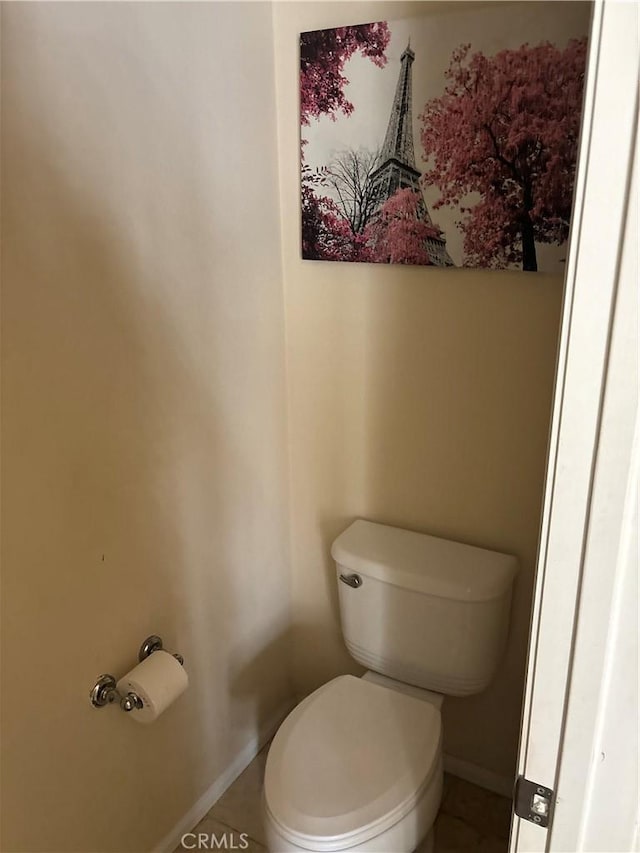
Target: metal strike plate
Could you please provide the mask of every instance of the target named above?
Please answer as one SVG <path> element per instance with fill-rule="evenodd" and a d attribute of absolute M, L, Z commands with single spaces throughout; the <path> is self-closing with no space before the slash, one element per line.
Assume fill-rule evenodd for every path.
<path fill-rule="evenodd" d="M 514 802 L 514 811 L 517 816 L 534 823 L 543 828 L 548 827 L 554 798 L 553 790 L 520 776 L 516 782 Z"/>

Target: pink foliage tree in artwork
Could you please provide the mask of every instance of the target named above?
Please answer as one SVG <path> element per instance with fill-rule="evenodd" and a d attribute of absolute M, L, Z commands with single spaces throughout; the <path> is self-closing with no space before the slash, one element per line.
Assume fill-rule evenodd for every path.
<path fill-rule="evenodd" d="M 343 92 L 349 80 L 342 74 L 346 63 L 358 50 L 380 68 L 388 61 L 384 53 L 391 35 L 385 21 L 376 23 L 303 33 L 300 40 L 300 112 L 302 125 L 309 125 L 312 118 L 318 119 L 324 114 L 335 120 L 338 111 L 348 116 L 353 110 L 353 106 Z M 304 139 L 301 152 L 302 252 L 304 258 L 320 260 L 358 260 L 362 246 L 362 239 L 354 233 L 332 199 L 318 192 L 325 183 L 322 176 L 312 174 L 304 164 Z"/>
<path fill-rule="evenodd" d="M 302 33 L 300 39 L 300 98 L 301 124 L 308 125 L 311 118 L 319 118 L 322 114 L 334 118 L 339 111 L 348 116 L 353 110 L 353 105 L 343 93 L 348 81 L 342 72 L 346 63 L 357 50 L 379 67 L 383 67 L 387 61 L 385 53 L 390 37 L 389 27 L 385 21 L 375 23 Z"/>
<path fill-rule="evenodd" d="M 303 179 L 307 167 L 303 167 L 303 178 L 301 190 L 302 214 L 302 258 L 319 260 L 350 261 L 359 260 L 363 244 L 362 239 L 354 235 L 348 222 L 338 209 L 335 203 L 331 198 L 317 194 L 313 188 L 314 183 L 313 178 Z"/>
<path fill-rule="evenodd" d="M 570 41 L 563 50 L 546 43 L 531 47 L 525 44 L 516 50 L 505 50 L 489 58 L 480 53 L 470 54 L 470 45 L 464 45 L 454 52 L 446 77 L 448 81 L 444 94 L 427 102 L 421 118 L 421 137 L 426 155 L 431 157 L 432 168 L 424 174 L 425 183 L 437 185 L 441 194 L 435 206 L 458 205 L 466 216 L 460 224 L 464 234 L 465 264 L 498 267 L 520 262 L 524 270 L 537 270 L 535 242 L 561 244 L 568 238 L 586 57 L 586 39 Z M 473 205 L 467 200 L 475 192 L 482 198 Z"/>
<path fill-rule="evenodd" d="M 367 227 L 364 234 L 365 249 L 361 259 L 379 263 L 393 263 L 427 265 L 432 262 L 428 253 L 427 241 L 431 237 L 438 237 L 441 232 L 436 226 L 428 224 L 420 216 L 419 208 L 421 201 L 420 195 L 409 188 L 399 190 L 385 202 L 374 222 Z"/>

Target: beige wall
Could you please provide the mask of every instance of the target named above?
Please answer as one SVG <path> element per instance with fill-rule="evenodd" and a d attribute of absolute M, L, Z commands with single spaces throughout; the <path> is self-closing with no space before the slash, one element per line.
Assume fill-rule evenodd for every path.
<path fill-rule="evenodd" d="M 266 4 L 3 4 L 3 542 L 3 851 L 147 851 L 171 829 L 289 696 L 286 635 L 289 613 L 284 355 L 271 12 Z M 98 712 L 89 706 L 88 691 L 100 672 L 124 673 L 134 662 L 141 639 L 153 631 L 184 654 L 191 681 L 188 693 L 151 727 L 138 726 L 113 707 Z"/>
<path fill-rule="evenodd" d="M 303 30 L 432 12 L 434 8 L 422 3 L 283 3 L 275 4 L 275 33 L 286 316 L 292 482 L 291 496 L 294 627 L 294 681 L 301 694 L 340 672 L 358 670 L 346 653 L 340 635 L 334 573 L 328 550 L 333 538 L 356 517 L 365 517 L 516 554 L 522 565 L 515 592 L 509 652 L 493 685 L 481 696 L 445 702 L 445 748 L 450 754 L 506 777 L 513 773 L 517 746 L 531 594 L 539 524 L 562 285 L 561 277 L 465 270 L 445 271 L 300 261 L 298 199 L 297 34 Z M 574 7 L 587 23 L 589 10 L 582 4 L 567 4 Z M 444 4 L 445 10 L 460 10 L 461 4 Z"/>

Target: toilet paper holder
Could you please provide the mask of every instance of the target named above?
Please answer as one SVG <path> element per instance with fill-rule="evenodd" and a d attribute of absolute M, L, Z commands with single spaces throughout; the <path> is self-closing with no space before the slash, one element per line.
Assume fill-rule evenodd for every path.
<path fill-rule="evenodd" d="M 143 707 L 142 699 L 131 691 L 124 696 L 118 692 L 116 679 L 111 674 L 103 674 L 97 680 L 90 693 L 90 700 L 93 707 L 100 708 L 118 701 L 122 710 L 128 712 Z M 141 645 L 138 655 L 138 661 L 141 662 L 157 651 L 164 650 L 162 639 L 156 635 L 149 635 Z M 184 665 L 184 658 L 179 653 L 173 653 L 173 657 L 182 665 Z"/>

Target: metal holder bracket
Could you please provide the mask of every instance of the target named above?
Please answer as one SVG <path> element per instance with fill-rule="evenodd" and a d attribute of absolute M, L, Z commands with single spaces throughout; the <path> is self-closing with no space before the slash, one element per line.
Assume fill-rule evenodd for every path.
<path fill-rule="evenodd" d="M 93 706 L 99 708 L 103 707 L 115 701 L 119 696 L 116 690 L 116 680 L 111 674 L 104 674 L 99 677 L 91 691 L 90 695 L 90 699 Z"/>
<path fill-rule="evenodd" d="M 118 702 L 122 711 L 129 712 L 143 707 L 142 700 L 132 691 L 123 696 L 118 692 L 116 679 L 111 674 L 103 674 L 97 680 L 90 693 L 90 700 L 93 707 L 100 708 Z M 164 650 L 162 639 L 156 635 L 150 635 L 141 646 L 137 656 L 140 663 L 156 651 Z M 173 657 L 182 665 L 184 665 L 184 658 L 179 653 L 173 653 Z"/>
<path fill-rule="evenodd" d="M 151 635 L 144 641 L 139 650 L 138 659 L 141 662 L 155 652 L 160 650 L 164 650 L 162 639 L 156 635 Z M 173 653 L 173 657 L 177 659 L 180 664 L 184 666 L 184 658 L 179 653 Z"/>

